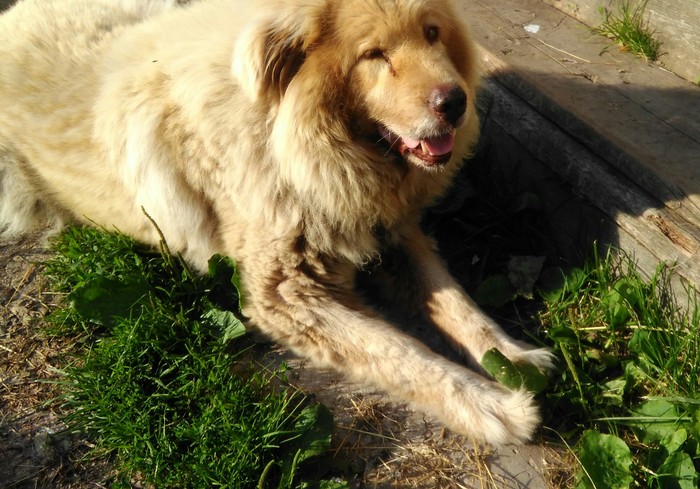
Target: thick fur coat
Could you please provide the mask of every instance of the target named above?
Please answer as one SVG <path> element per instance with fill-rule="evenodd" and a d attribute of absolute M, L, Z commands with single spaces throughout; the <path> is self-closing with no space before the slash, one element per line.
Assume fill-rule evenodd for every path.
<path fill-rule="evenodd" d="M 522 442 L 530 437 L 539 420 L 531 395 L 521 391 L 509 391 L 477 373 L 437 355 L 369 309 L 355 290 L 355 273 L 391 249 L 401 251 L 410 285 L 398 281 L 386 287 L 387 296 L 406 296 L 468 359 L 479 360 L 485 351 L 495 346 L 512 359 L 545 368 L 551 365 L 550 353 L 515 342 L 475 306 L 448 272 L 419 226 L 423 209 L 444 193 L 479 135 L 474 103 L 479 79 L 478 62 L 460 11 L 450 0 L 202 0 L 182 9 L 171 0 L 22 0 L 0 18 L 0 222 L 4 234 L 16 234 L 33 227 L 73 220 L 114 228 L 153 245 L 161 238 L 143 210 L 157 222 L 170 247 L 202 270 L 213 253 L 228 254 L 239 263 L 245 295 L 245 316 L 264 333 L 321 365 L 338 369 L 353 379 L 372 384 L 435 415 L 453 429 L 491 443 Z"/>

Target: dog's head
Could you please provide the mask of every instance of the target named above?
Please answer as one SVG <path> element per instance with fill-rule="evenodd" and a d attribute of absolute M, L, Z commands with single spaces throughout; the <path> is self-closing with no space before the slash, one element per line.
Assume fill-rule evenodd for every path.
<path fill-rule="evenodd" d="M 474 99 L 479 77 L 475 53 L 460 14 L 450 0 L 297 0 L 268 4 L 263 15 L 252 22 L 239 39 L 234 52 L 233 71 L 242 88 L 251 99 L 275 106 L 285 131 L 292 131 L 296 137 L 283 140 L 322 138 L 323 142 L 340 146 L 343 141 L 353 141 L 380 158 L 397 157 L 423 168 L 438 168 L 452 159 L 453 153 L 459 158 L 464 157 L 476 137 L 478 123 L 475 112 Z M 310 118 L 321 130 L 309 129 Z M 288 152 L 294 149 L 286 146 L 276 151 Z"/>

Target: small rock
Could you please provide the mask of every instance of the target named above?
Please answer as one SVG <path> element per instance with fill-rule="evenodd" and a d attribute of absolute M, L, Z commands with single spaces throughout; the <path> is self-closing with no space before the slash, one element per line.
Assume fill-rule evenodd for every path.
<path fill-rule="evenodd" d="M 57 454 L 53 445 L 53 441 L 52 437 L 55 431 L 47 427 L 41 427 L 34 436 L 33 441 L 34 449 L 38 458 L 44 461 L 50 461 L 56 458 Z"/>

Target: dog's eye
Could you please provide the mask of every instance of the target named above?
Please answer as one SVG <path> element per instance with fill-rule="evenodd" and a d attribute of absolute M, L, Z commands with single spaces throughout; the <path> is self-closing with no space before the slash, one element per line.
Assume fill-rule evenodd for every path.
<path fill-rule="evenodd" d="M 371 60 L 380 59 L 385 59 L 385 55 L 383 51 L 381 49 L 377 48 L 373 48 L 368 50 L 363 53 L 363 58 Z"/>
<path fill-rule="evenodd" d="M 432 43 L 438 40 L 439 34 L 439 30 L 438 26 L 430 25 L 425 27 L 425 36 L 428 41 L 428 42 Z"/>

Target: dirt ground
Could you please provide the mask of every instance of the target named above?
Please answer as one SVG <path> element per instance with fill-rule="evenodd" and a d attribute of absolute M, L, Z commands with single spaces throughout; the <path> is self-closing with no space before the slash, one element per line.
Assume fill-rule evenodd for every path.
<path fill-rule="evenodd" d="M 107 479 L 110 469 L 106 463 L 74 463 L 91 447 L 87 440 L 60 434 L 65 427 L 60 420 L 57 403 L 51 401 L 61 392 L 53 382 L 59 378 L 55 370 L 61 365 L 63 355 L 70 351 L 70 345 L 62 340 L 48 337 L 43 334 L 41 324 L 44 315 L 57 299 L 44 289 L 44 282 L 37 264 L 49 256 L 39 236 L 33 236 L 25 239 L 0 242 L 0 460 L 0 487 L 27 488 L 41 487 L 84 488 L 102 487 L 100 482 Z"/>

